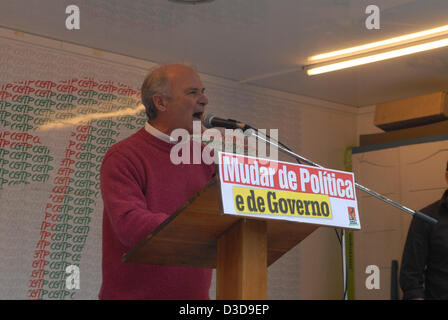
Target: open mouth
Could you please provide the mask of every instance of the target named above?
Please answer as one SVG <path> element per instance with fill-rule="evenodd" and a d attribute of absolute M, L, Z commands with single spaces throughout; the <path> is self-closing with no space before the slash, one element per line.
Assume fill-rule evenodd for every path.
<path fill-rule="evenodd" d="M 201 121 L 202 120 L 203 112 L 196 112 L 194 113 L 193 114 L 193 120 L 197 120 Z"/>

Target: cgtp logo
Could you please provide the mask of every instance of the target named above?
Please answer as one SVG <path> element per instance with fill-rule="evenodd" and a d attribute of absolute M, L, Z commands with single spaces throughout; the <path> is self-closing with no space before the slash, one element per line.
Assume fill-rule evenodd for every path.
<path fill-rule="evenodd" d="M 356 212 L 354 207 L 350 207 L 350 206 L 346 208 L 348 209 L 349 223 L 351 225 L 356 225 L 358 224 L 356 216 Z"/>

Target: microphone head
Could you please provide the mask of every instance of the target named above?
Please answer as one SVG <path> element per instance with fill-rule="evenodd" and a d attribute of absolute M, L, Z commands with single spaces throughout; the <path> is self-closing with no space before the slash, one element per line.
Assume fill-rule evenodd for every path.
<path fill-rule="evenodd" d="M 204 118 L 203 123 L 204 127 L 209 128 L 213 128 L 214 126 L 212 124 L 212 119 L 216 116 L 212 114 L 209 114 Z"/>

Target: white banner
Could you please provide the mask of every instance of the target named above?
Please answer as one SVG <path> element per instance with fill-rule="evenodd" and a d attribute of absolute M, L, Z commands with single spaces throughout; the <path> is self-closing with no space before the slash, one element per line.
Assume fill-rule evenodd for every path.
<path fill-rule="evenodd" d="M 224 214 L 228 214 L 271 219 L 277 219 L 354 229 L 360 229 L 354 177 L 353 173 L 329 169 L 296 164 L 229 153 L 219 152 L 219 170 L 223 208 Z"/>

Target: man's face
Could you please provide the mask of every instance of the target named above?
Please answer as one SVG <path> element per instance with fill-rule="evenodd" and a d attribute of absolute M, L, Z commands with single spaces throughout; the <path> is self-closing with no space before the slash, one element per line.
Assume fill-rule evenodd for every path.
<path fill-rule="evenodd" d="M 166 109 L 165 118 L 167 126 L 173 130 L 179 128 L 185 129 L 191 134 L 193 131 L 193 121 L 202 121 L 204 115 L 205 107 L 208 104 L 208 100 L 204 93 L 205 90 L 197 73 L 188 67 L 182 66 L 174 66 L 168 70 L 168 76 L 170 80 L 171 92 L 171 98 L 165 98 Z"/>

